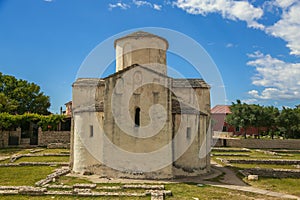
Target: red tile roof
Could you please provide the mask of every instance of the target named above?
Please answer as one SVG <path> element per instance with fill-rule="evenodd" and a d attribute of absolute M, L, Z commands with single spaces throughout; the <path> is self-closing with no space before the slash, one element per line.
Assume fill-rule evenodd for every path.
<path fill-rule="evenodd" d="M 216 105 L 215 107 L 211 109 L 211 113 L 222 114 L 226 114 L 231 113 L 230 108 L 230 106 L 228 105 Z"/>

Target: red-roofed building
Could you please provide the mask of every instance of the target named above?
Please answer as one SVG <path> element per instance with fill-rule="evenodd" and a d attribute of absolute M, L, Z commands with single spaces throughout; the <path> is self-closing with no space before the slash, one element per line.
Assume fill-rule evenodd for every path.
<path fill-rule="evenodd" d="M 211 109 L 212 125 L 213 125 L 212 128 L 215 136 L 216 135 L 221 135 L 220 132 L 224 132 L 231 133 L 234 135 L 241 135 L 245 133 L 245 129 L 242 127 L 235 127 L 230 125 L 225 122 L 225 119 L 227 115 L 231 114 L 230 107 L 229 105 L 217 105 Z M 249 135 L 258 135 L 258 131 L 257 128 L 253 127 L 249 127 L 248 129 L 247 127 L 246 134 Z"/>

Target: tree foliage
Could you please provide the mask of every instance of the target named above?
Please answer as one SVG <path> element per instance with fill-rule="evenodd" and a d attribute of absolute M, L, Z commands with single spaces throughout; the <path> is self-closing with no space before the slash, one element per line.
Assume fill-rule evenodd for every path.
<path fill-rule="evenodd" d="M 24 80 L 20 79 L 16 79 L 14 76 L 4 75 L 0 72 L 0 112 L 6 112 L 12 114 L 19 114 L 30 113 L 45 114 L 43 115 L 49 114 L 48 108 L 50 107 L 50 97 L 45 95 L 40 90 L 40 86 L 33 83 L 30 83 Z"/>
<path fill-rule="evenodd" d="M 42 115 L 30 113 L 26 113 L 22 115 L 14 115 L 7 113 L 0 113 L 0 130 L 9 130 L 14 129 L 20 126 L 20 124 L 25 123 L 34 123 L 36 124 L 44 130 L 49 130 L 47 129 L 53 130 L 56 128 L 59 123 L 64 121 L 64 118 L 67 116 L 61 115 Z"/>
<path fill-rule="evenodd" d="M 284 137 L 289 138 L 300 138 L 300 107 L 293 108 L 289 108 L 283 107 L 281 111 L 277 108 L 273 106 L 264 106 L 253 104 L 249 104 L 243 103 L 238 99 L 237 102 L 232 104 L 230 108 L 231 114 L 227 115 L 225 121 L 230 125 L 237 127 L 243 127 L 245 130 L 244 135 L 246 138 L 246 132 L 249 127 L 253 127 L 257 128 L 259 134 L 261 128 L 266 129 L 268 134 L 273 138 L 275 133 L 281 133 Z"/>

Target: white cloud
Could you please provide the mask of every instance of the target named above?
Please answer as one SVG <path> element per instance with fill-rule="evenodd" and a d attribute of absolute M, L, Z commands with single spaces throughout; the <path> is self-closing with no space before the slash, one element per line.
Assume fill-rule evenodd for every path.
<path fill-rule="evenodd" d="M 277 6 L 278 6 L 285 9 L 297 2 L 299 0 L 275 0 L 274 5 Z"/>
<path fill-rule="evenodd" d="M 290 54 L 300 56 L 300 5 L 300 1 L 298 0 L 277 0 L 277 5 L 283 8 L 281 19 L 271 26 L 266 28 L 266 32 L 269 34 L 274 35 L 272 36 L 277 37 L 281 38 L 287 42 L 287 47 L 291 50 Z"/>
<path fill-rule="evenodd" d="M 52 0 L 44 0 L 44 2 L 48 2 L 49 3 L 54 1 Z"/>
<path fill-rule="evenodd" d="M 120 8 L 124 10 L 125 10 L 131 7 L 128 5 L 128 4 L 120 2 L 113 4 L 109 4 L 109 10 L 111 10 L 115 8 Z"/>
<path fill-rule="evenodd" d="M 132 3 L 138 7 L 147 6 L 156 10 L 161 10 L 162 6 L 157 4 L 152 4 L 151 2 L 147 1 L 137 0 L 133 0 Z"/>
<path fill-rule="evenodd" d="M 256 28 L 260 29 L 264 29 L 263 25 L 257 22 L 263 15 L 263 9 L 255 7 L 247 1 L 222 0 L 178 0 L 173 3 L 178 7 L 191 14 L 195 14 L 206 15 L 210 13 L 220 13 L 224 18 L 234 20 L 239 20 L 247 22 L 248 27 Z"/>
<path fill-rule="evenodd" d="M 238 46 L 237 44 L 229 43 L 228 43 L 224 46 L 227 48 L 239 47 Z"/>
<path fill-rule="evenodd" d="M 300 99 L 300 83 L 299 79 L 300 75 L 300 63 L 288 63 L 273 57 L 269 55 L 265 55 L 259 52 L 256 52 L 247 56 L 255 59 L 246 63 L 250 66 L 256 67 L 256 73 L 252 79 L 252 85 L 263 87 L 263 89 L 260 93 L 258 90 L 252 90 L 247 93 L 254 98 L 259 99 L 285 99 L 283 100 L 292 99 Z"/>
<path fill-rule="evenodd" d="M 249 99 L 240 100 L 242 101 L 242 103 L 250 104 L 254 104 L 258 102 L 258 100 L 253 98 Z"/>
<path fill-rule="evenodd" d="M 133 0 L 133 5 L 134 3 L 137 7 L 146 6 L 152 7 L 152 4 L 150 2 L 138 0 Z"/>
<path fill-rule="evenodd" d="M 157 4 L 153 4 L 153 8 L 156 10 L 161 10 L 162 6 Z"/>

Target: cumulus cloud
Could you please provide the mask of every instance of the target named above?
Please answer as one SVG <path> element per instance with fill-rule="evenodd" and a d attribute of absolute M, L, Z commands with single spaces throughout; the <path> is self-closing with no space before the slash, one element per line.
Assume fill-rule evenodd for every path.
<path fill-rule="evenodd" d="M 299 13 L 300 7 L 300 1 L 298 0 L 278 0 L 277 2 L 276 0 L 276 5 L 281 7 L 283 9 L 281 19 L 271 26 L 266 28 L 266 32 L 269 34 L 274 35 L 272 36 L 277 37 L 281 38 L 287 42 L 287 47 L 291 50 L 290 54 L 300 56 L 300 11 Z"/>
<path fill-rule="evenodd" d="M 148 1 L 137 0 L 133 0 L 132 3 L 138 7 L 147 6 L 156 10 L 161 10 L 162 6 L 157 4 L 152 3 Z"/>
<path fill-rule="evenodd" d="M 279 99 L 283 100 L 290 99 L 300 99 L 300 83 L 299 79 L 300 75 L 300 63 L 291 63 L 283 61 L 273 57 L 269 54 L 265 55 L 260 52 L 255 52 L 254 54 L 250 54 L 249 57 L 254 59 L 246 63 L 250 66 L 254 66 L 256 70 L 256 74 L 252 78 L 252 84 L 256 86 L 260 86 L 264 89 L 262 91 L 254 90 L 249 91 L 248 94 L 254 98 L 261 99 Z"/>
<path fill-rule="evenodd" d="M 264 12 L 261 8 L 255 7 L 247 1 L 222 0 L 214 0 L 210 1 L 206 0 L 178 0 L 174 2 L 174 5 L 190 14 L 195 14 L 206 15 L 210 13 L 219 13 L 223 16 L 221 17 L 232 20 L 238 20 L 245 21 L 249 27 L 261 29 L 264 29 L 264 25 L 257 22 L 258 19 L 262 18 Z"/>
<path fill-rule="evenodd" d="M 120 2 L 113 4 L 109 4 L 109 10 L 111 10 L 115 8 L 120 8 L 124 10 L 125 10 L 131 7 L 128 5 L 128 4 Z"/>
<path fill-rule="evenodd" d="M 138 0 L 133 0 L 133 4 L 134 4 L 138 7 L 144 6 L 148 6 L 152 7 L 152 4 L 150 2 Z"/>
<path fill-rule="evenodd" d="M 153 4 L 153 8 L 156 10 L 161 10 L 162 6 L 157 4 Z"/>

